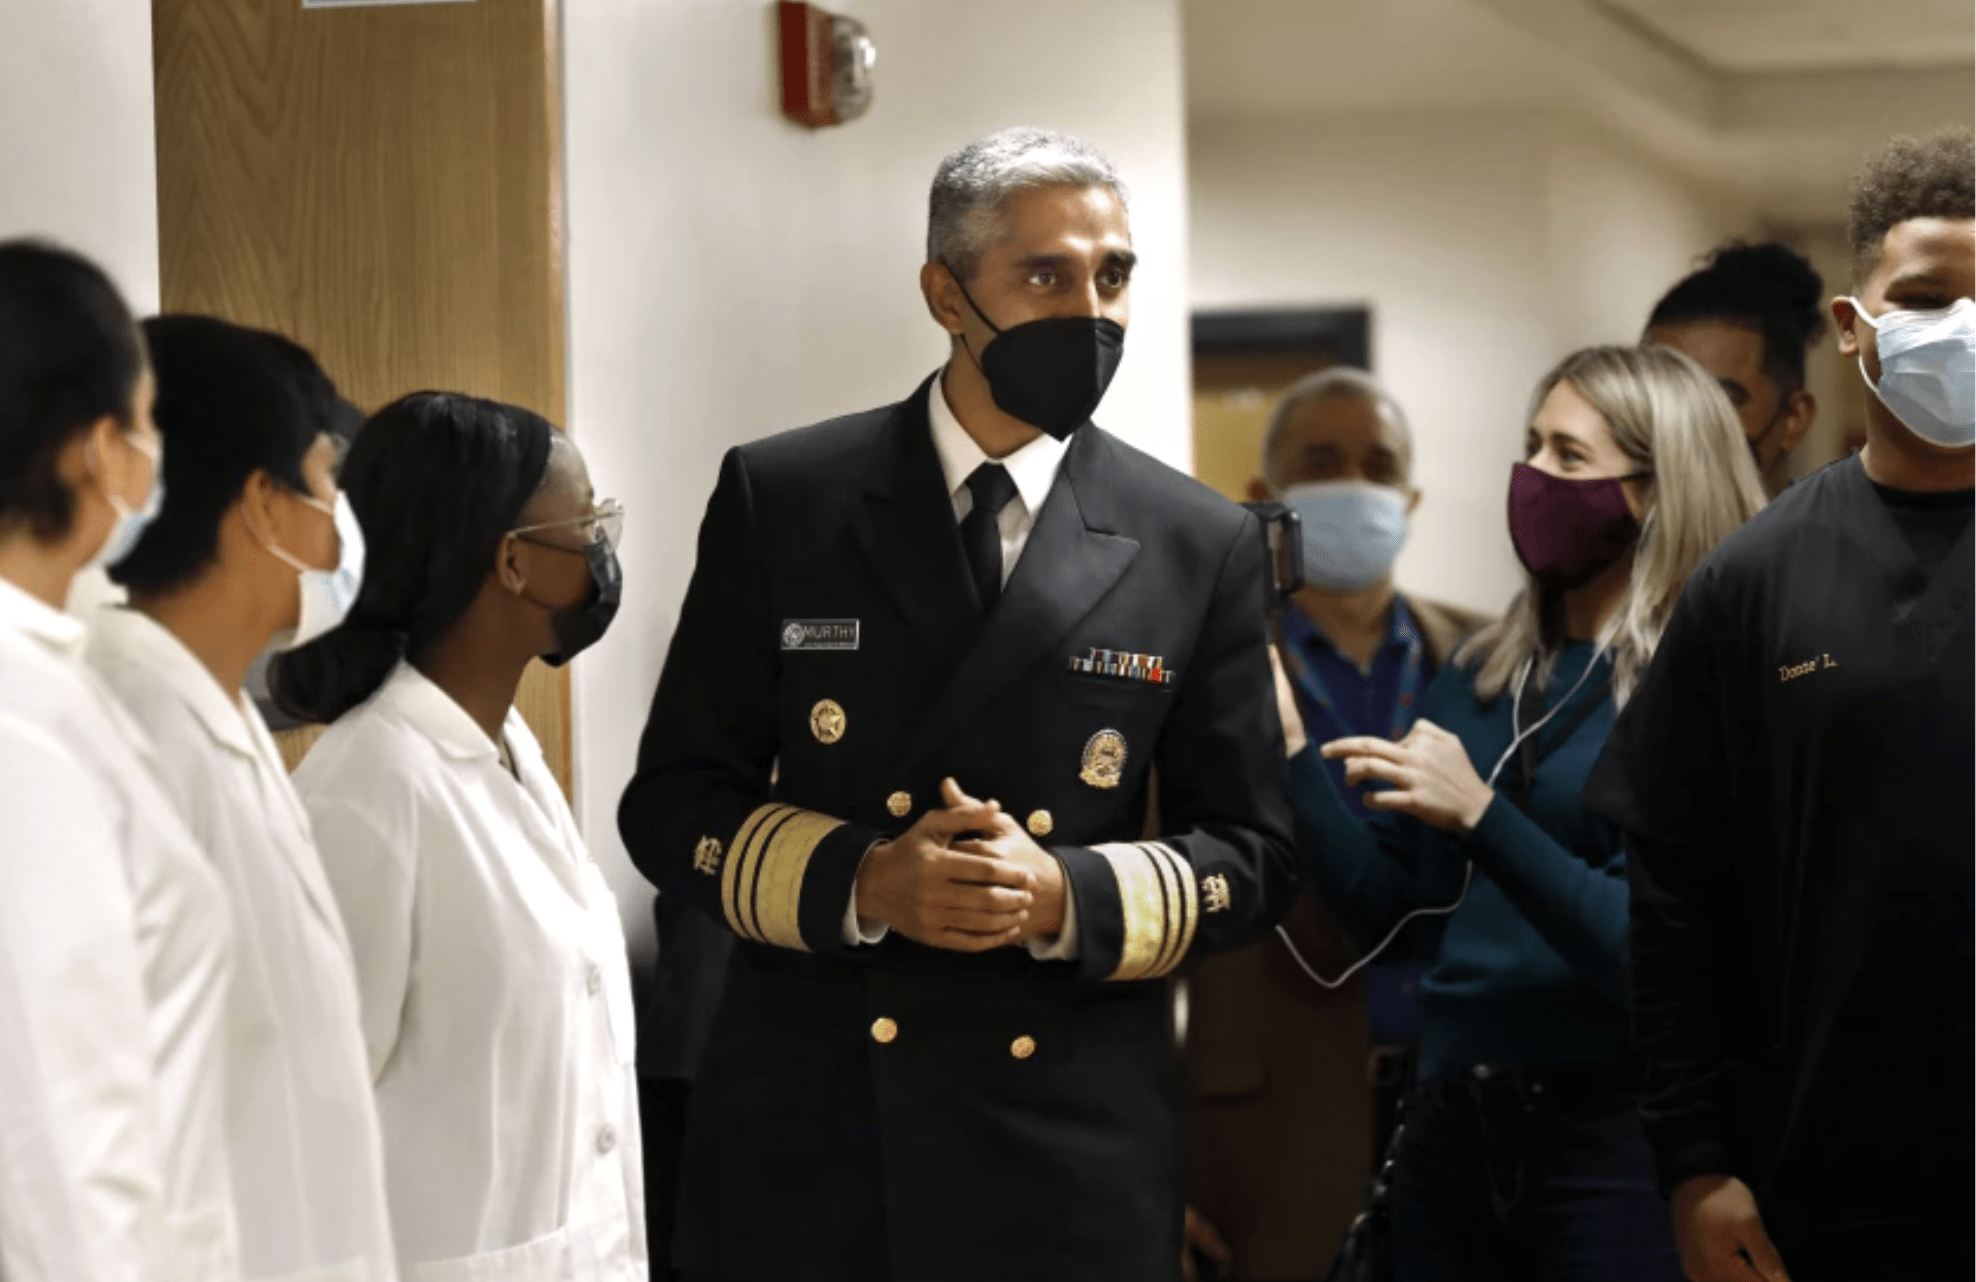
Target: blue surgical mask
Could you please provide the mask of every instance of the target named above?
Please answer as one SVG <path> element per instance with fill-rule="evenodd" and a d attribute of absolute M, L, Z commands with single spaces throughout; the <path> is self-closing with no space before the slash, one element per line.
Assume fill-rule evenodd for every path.
<path fill-rule="evenodd" d="M 332 505 L 309 496 L 301 496 L 304 502 L 331 515 L 339 538 L 338 564 L 328 571 L 311 567 L 273 543 L 266 545 L 271 553 L 298 571 L 300 600 L 297 626 L 291 633 L 275 638 L 274 649 L 284 651 L 298 648 L 341 626 L 356 602 L 362 583 L 366 553 L 362 530 L 346 495 L 340 492 Z"/>
<path fill-rule="evenodd" d="M 102 545 L 88 564 L 88 568 L 110 568 L 127 557 L 162 510 L 165 496 L 165 485 L 162 438 L 143 438 L 132 433 L 125 438 L 132 446 L 152 461 L 153 479 L 147 498 L 141 508 L 134 509 L 111 489 L 105 487 L 105 496 L 117 517 L 116 523 Z"/>
<path fill-rule="evenodd" d="M 1352 591 L 1372 587 L 1387 577 L 1406 539 L 1408 496 L 1403 491 L 1361 480 L 1337 480 L 1291 486 L 1282 493 L 1281 501 L 1297 513 L 1302 525 L 1305 579 L 1312 585 L 1336 591 Z"/>
<path fill-rule="evenodd" d="M 1947 308 L 1924 311 L 1892 310 L 1875 319 L 1856 298 L 1850 299 L 1858 316 L 1876 331 L 1876 347 L 1881 371 L 1878 385 L 1867 378 L 1869 389 L 1918 438 L 1944 449 L 1964 449 L 1976 444 L 1976 301 L 1963 297 Z M 1863 349 L 1858 360 L 1862 378 L 1866 378 Z"/>

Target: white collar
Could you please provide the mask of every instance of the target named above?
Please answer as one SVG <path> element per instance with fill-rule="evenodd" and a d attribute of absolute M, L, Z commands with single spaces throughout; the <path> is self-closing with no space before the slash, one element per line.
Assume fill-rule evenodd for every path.
<path fill-rule="evenodd" d="M 48 605 L 3 577 L 0 577 L 0 626 L 19 632 L 38 642 L 56 656 L 79 661 L 87 636 L 87 629 L 80 620 Z"/>
<path fill-rule="evenodd" d="M 944 368 L 928 387 L 930 429 L 951 499 L 959 493 L 978 466 L 990 460 L 958 420 L 944 395 Z M 1045 433 L 999 461 L 1006 469 L 1032 518 L 1041 512 L 1069 445 Z"/>
<path fill-rule="evenodd" d="M 174 634 L 154 619 L 134 609 L 118 606 L 103 606 L 91 618 L 88 645 L 93 656 L 130 663 L 175 693 L 206 729 L 207 733 L 223 746 L 250 758 L 261 755 L 241 692 L 226 692 L 196 655 Z"/>
<path fill-rule="evenodd" d="M 499 764 L 500 749 L 464 709 L 443 690 L 412 665 L 401 661 L 374 697 L 381 709 L 386 709 L 431 739 L 446 757 L 456 760 L 479 760 Z M 542 760 L 541 750 L 517 710 L 510 708 L 504 722 L 503 735 L 519 770 L 526 771 L 533 762 Z"/>

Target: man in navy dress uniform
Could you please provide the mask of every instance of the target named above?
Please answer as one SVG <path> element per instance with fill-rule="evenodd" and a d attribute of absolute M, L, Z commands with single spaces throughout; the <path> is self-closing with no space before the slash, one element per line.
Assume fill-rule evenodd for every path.
<path fill-rule="evenodd" d="M 1267 650 L 1268 564 L 1253 517 L 1089 422 L 1122 356 L 1134 258 L 1122 182 L 1104 157 L 1066 135 L 1011 129 L 948 156 L 934 179 L 922 293 L 952 343 L 951 360 L 902 402 L 752 443 L 728 453 L 702 527 L 697 563 L 619 820 L 633 857 L 664 894 L 692 899 L 739 938 L 697 1082 L 683 1165 L 675 1260 L 688 1276 L 738 1282 L 1150 1281 L 1179 1274 L 1184 1166 L 1165 978 L 1195 953 L 1249 944 L 1286 913 L 1297 887 L 1282 741 Z"/>

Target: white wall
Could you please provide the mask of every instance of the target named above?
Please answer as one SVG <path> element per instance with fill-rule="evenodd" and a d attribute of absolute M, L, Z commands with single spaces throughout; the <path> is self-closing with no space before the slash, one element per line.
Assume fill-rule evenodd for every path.
<path fill-rule="evenodd" d="M 863 120 L 814 133 L 780 118 L 772 6 L 761 0 L 583 0 L 564 6 L 568 170 L 571 423 L 601 489 L 627 500 L 626 603 L 609 637 L 575 668 L 578 812 L 589 842 L 618 887 L 635 950 L 650 945 L 649 900 L 616 835 L 615 812 L 692 564 L 695 532 L 725 448 L 776 431 L 902 398 L 944 358 L 945 343 L 918 296 L 928 182 L 943 154 L 998 127 L 1028 123 L 1076 132 L 1110 154 L 1131 186 L 1133 229 L 1140 260 L 1126 362 L 1097 418 L 1133 442 L 1184 468 L 1190 458 L 1184 133 L 1177 0 L 850 0 L 831 6 L 864 20 L 879 46 L 877 101 Z"/>
<path fill-rule="evenodd" d="M 0 5 L 0 144 L 0 240 L 25 235 L 52 240 L 92 258 L 108 272 L 138 316 L 157 311 L 160 295 L 150 0 L 5 0 Z M 80 614 L 120 594 L 99 570 L 79 575 L 69 600 Z"/>
<path fill-rule="evenodd" d="M 53 239 L 93 258 L 109 272 L 139 315 L 157 310 L 159 296 L 150 0 L 8 0 L 0 5 L 0 149 L 0 239 L 30 234 Z"/>
<path fill-rule="evenodd" d="M 1551 314 L 1558 342 L 1572 347 L 1595 342 L 1635 342 L 1654 303 L 1679 278 L 1696 267 L 1694 259 L 1732 232 L 1749 232 L 1755 223 L 1751 204 L 1720 195 L 1669 170 L 1606 133 L 1567 118 L 1550 119 L 1548 161 Z"/>
<path fill-rule="evenodd" d="M 1545 112 L 1433 110 L 1195 118 L 1190 127 L 1191 284 L 1197 309 L 1364 303 L 1371 307 L 1373 365 L 1406 408 L 1416 434 L 1416 482 L 1426 493 L 1397 573 L 1404 585 L 1427 596 L 1499 611 L 1519 583 L 1504 517 L 1509 466 L 1518 455 L 1530 388 L 1566 351 L 1594 342 L 1633 342 L 1653 301 L 1710 245 L 1745 222 L 1748 215 L 1589 127 Z"/>

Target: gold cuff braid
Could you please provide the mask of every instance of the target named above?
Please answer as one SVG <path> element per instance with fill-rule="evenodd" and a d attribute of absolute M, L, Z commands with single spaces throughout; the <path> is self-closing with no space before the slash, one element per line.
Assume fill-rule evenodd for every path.
<path fill-rule="evenodd" d="M 1184 959 L 1193 940 L 1198 919 L 1198 892 L 1191 865 L 1179 854 L 1161 842 L 1111 843 L 1093 848 L 1111 864 L 1119 889 L 1124 931 L 1119 963 L 1108 979 L 1121 981 L 1157 978 L 1171 972 Z"/>
<path fill-rule="evenodd" d="M 825 837 L 841 825 L 840 821 L 792 806 L 772 804 L 759 807 L 741 824 L 722 872 L 722 907 L 728 923 L 737 934 L 756 942 L 808 952 L 800 931 L 800 905 L 803 882 L 811 856 Z"/>

